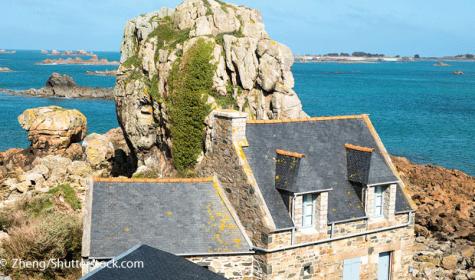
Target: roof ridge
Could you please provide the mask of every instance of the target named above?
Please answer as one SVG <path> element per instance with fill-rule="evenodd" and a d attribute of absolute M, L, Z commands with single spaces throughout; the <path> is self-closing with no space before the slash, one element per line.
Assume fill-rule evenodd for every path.
<path fill-rule="evenodd" d="M 290 119 L 266 120 L 249 120 L 248 119 L 247 124 L 265 124 L 284 123 L 302 122 L 321 121 L 335 120 L 356 119 L 362 119 L 366 116 L 369 116 L 366 114 L 360 114 L 358 115 L 346 115 L 328 116 L 310 117 L 306 118 Z"/>
<path fill-rule="evenodd" d="M 345 148 L 348 149 L 364 152 L 371 153 L 376 149 L 374 148 L 367 147 L 355 145 L 353 144 L 347 144 L 349 143 L 345 144 Z"/>
<path fill-rule="evenodd" d="M 93 180 L 95 182 L 103 182 L 108 183 L 106 182 L 115 183 L 192 183 L 209 182 L 213 182 L 213 177 L 191 178 L 106 178 L 94 177 Z"/>
<path fill-rule="evenodd" d="M 300 153 L 294 152 L 289 151 L 280 149 L 276 149 L 276 153 L 280 155 L 288 156 L 297 158 L 301 158 L 305 157 L 305 155 Z"/>

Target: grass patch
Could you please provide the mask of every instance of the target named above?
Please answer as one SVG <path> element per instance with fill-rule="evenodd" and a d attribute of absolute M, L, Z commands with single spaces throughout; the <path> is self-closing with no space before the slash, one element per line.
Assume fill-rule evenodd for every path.
<path fill-rule="evenodd" d="M 76 210 L 81 209 L 81 203 L 79 199 L 76 194 L 75 190 L 68 184 L 61 184 L 57 186 L 51 189 L 50 189 L 48 193 L 54 196 L 59 196 L 63 197 L 65 202 L 70 205 L 73 210 Z"/>

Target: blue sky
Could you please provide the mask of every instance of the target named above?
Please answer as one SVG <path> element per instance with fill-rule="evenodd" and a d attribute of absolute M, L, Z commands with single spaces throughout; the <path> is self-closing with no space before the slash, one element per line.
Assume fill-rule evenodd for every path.
<path fill-rule="evenodd" d="M 444 55 L 475 52 L 475 34 L 473 30 L 475 23 L 475 1 L 471 0 L 343 0 L 262 0 L 258 1 L 242 0 L 232 0 L 233 3 L 246 5 L 260 10 L 263 14 L 267 29 L 273 38 L 289 46 L 296 54 L 363 51 L 391 54 L 410 55 L 417 53 L 424 55 Z M 0 0 L 0 48 L 25 49 L 77 49 L 118 51 L 125 21 L 137 15 L 158 9 L 163 6 L 174 7 L 180 0 L 15 0 Z"/>

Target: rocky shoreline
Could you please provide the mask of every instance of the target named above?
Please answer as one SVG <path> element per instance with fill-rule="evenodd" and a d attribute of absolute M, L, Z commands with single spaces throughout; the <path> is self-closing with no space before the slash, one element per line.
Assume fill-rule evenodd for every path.
<path fill-rule="evenodd" d="M 451 170 L 432 165 L 417 165 L 404 158 L 392 157 L 394 162 L 413 200 L 417 204 L 416 217 L 416 245 L 414 249 L 414 279 L 456 279 L 460 280 L 475 279 L 475 178 L 457 170 Z"/>
<path fill-rule="evenodd" d="M 53 73 L 46 82 L 45 87 L 38 89 L 18 90 L 0 89 L 0 91 L 12 95 L 28 96 L 37 97 L 60 98 L 69 98 L 92 99 L 113 99 L 113 88 L 100 88 L 84 87 L 78 86 L 70 76 Z"/>

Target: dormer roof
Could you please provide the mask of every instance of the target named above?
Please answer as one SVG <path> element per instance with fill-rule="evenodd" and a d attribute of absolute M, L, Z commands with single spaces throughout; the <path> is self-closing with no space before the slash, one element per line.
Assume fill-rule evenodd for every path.
<path fill-rule="evenodd" d="M 328 214 L 328 222 L 335 222 L 358 218 L 362 218 L 366 216 L 362 202 L 357 192 L 358 182 L 348 180 L 347 149 L 344 145 L 349 144 L 353 145 L 363 152 L 371 152 L 368 183 L 397 182 L 398 178 L 391 169 L 381 149 L 382 145 L 376 135 L 370 127 L 369 119 L 366 115 L 346 116 L 311 118 L 298 120 L 256 121 L 247 121 L 246 134 L 248 147 L 243 148 L 255 178 L 277 229 L 289 228 L 294 226 L 282 197 L 281 187 L 276 184 L 277 156 L 276 150 L 283 150 L 305 155 L 299 162 L 298 172 L 291 186 L 295 190 L 302 192 L 314 192 L 329 191 Z M 403 195 L 399 195 L 396 204 L 396 212 L 412 210 Z M 397 193 L 403 191 L 398 187 Z"/>

